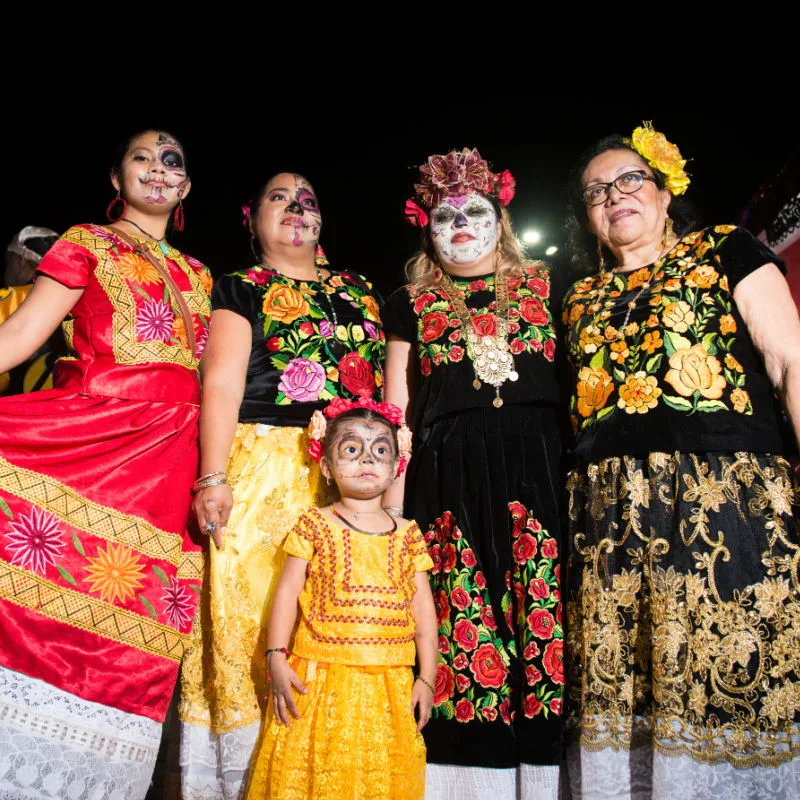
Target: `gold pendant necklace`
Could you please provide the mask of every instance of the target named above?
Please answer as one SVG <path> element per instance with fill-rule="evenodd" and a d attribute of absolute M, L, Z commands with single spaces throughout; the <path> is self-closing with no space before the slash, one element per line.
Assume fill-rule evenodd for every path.
<path fill-rule="evenodd" d="M 494 386 L 496 395 L 492 403 L 494 407 L 499 408 L 504 404 L 500 394 L 500 388 L 507 380 L 516 381 L 519 377 L 514 368 L 514 362 L 508 342 L 508 321 L 507 317 L 509 300 L 507 275 L 495 275 L 495 308 L 496 333 L 492 335 L 480 333 L 468 311 L 464 299 L 464 294 L 442 269 L 439 284 L 440 290 L 447 296 L 461 323 L 466 341 L 466 352 L 472 362 L 475 375 L 473 385 L 476 390 L 481 388 L 482 383 Z"/>

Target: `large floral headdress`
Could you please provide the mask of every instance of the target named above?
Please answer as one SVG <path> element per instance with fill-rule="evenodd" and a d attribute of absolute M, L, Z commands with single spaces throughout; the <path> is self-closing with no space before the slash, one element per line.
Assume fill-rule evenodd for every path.
<path fill-rule="evenodd" d="M 370 410 L 385 418 L 388 422 L 398 428 L 397 433 L 398 451 L 399 459 L 397 471 L 397 477 L 405 470 L 411 453 L 412 443 L 412 435 L 409 427 L 405 424 L 403 411 L 396 405 L 386 402 L 379 403 L 368 397 L 363 397 L 356 400 L 350 400 L 343 398 L 334 398 L 322 411 L 316 410 L 312 416 L 308 428 L 308 433 L 310 441 L 308 451 L 314 460 L 319 462 L 322 455 L 322 442 L 326 433 L 328 419 L 332 419 L 351 410 L 361 408 Z"/>
<path fill-rule="evenodd" d="M 674 197 L 684 193 L 690 184 L 690 180 L 684 169 L 687 162 L 683 159 L 677 146 L 668 141 L 664 135 L 654 129 L 651 121 L 646 121 L 634 130 L 628 142 L 648 163 L 652 167 L 665 175 L 665 185 Z"/>
<path fill-rule="evenodd" d="M 414 185 L 416 199 L 407 199 L 405 206 L 405 217 L 413 225 L 423 227 L 428 223 L 427 211 L 438 205 L 447 197 L 476 193 L 496 199 L 501 206 L 508 206 L 515 193 L 516 182 L 508 169 L 496 174 L 490 170 L 487 161 L 483 159 L 477 149 L 464 148 L 460 151 L 454 150 L 444 155 L 434 155 L 429 157 L 426 163 L 419 166 L 420 182 Z"/>

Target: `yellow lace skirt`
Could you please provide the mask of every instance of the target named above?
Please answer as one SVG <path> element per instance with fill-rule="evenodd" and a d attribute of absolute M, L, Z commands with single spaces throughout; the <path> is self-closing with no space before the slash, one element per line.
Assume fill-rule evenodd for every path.
<path fill-rule="evenodd" d="M 332 498 L 317 465 L 308 455 L 305 429 L 238 424 L 227 469 L 234 497 L 223 550 L 210 547 L 198 616 L 195 621 L 192 643 L 185 653 L 181 676 L 181 760 L 184 797 L 194 798 L 235 797 L 246 772 L 263 713 L 266 684 L 265 643 L 272 596 L 285 559 L 281 545 L 299 515 L 310 508 L 327 504 Z"/>
<path fill-rule="evenodd" d="M 425 745 L 410 707 L 413 674 L 410 667 L 373 668 L 316 663 L 292 656 L 290 663 L 309 690 L 306 695 L 294 695 L 301 716 L 287 727 L 277 722 L 270 701 L 253 764 L 246 800 L 412 800 L 423 797 L 425 782 Z"/>

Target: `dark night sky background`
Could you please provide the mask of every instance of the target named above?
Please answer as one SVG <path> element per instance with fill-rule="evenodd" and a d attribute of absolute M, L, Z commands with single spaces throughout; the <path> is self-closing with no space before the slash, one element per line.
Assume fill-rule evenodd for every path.
<path fill-rule="evenodd" d="M 215 275 L 249 264 L 248 236 L 241 224 L 240 207 L 257 185 L 278 170 L 297 171 L 307 176 L 317 191 L 323 215 L 322 243 L 334 269 L 357 269 L 386 293 L 402 282 L 402 266 L 418 246 L 418 231 L 405 223 L 401 212 L 418 172 L 413 168 L 432 154 L 463 147 L 477 147 L 495 171 L 509 168 L 517 180 L 517 195 L 509 207 L 516 232 L 532 226 L 543 232 L 543 243 L 561 244 L 561 224 L 566 203 L 564 184 L 572 160 L 595 139 L 610 133 L 628 134 L 646 119 L 680 147 L 693 183 L 688 192 L 705 224 L 735 222 L 755 193 L 775 175 L 797 146 L 794 108 L 786 102 L 776 107 L 763 97 L 738 95 L 716 103 L 701 98 L 693 108 L 656 92 L 631 92 L 639 100 L 611 102 L 566 95 L 554 101 L 520 94 L 477 93 L 483 100 L 458 103 L 432 92 L 423 105 L 418 92 L 343 91 L 338 87 L 315 102 L 255 103 L 219 92 L 198 102 L 122 103 L 116 94 L 91 107 L 62 95 L 46 114 L 5 117 L 4 143 L 7 196 L 0 227 L 0 241 L 6 243 L 26 224 L 39 224 L 61 232 L 76 222 L 105 222 L 105 209 L 114 194 L 107 174 L 116 143 L 130 130 L 145 126 L 164 127 L 184 142 L 193 188 L 185 204 L 186 231 L 171 235 L 172 244 L 207 263 Z M 560 255 L 552 259 L 555 268 L 567 268 Z"/>

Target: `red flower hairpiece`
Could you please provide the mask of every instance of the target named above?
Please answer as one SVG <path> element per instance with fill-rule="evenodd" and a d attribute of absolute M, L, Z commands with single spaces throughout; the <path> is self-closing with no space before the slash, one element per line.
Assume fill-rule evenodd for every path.
<path fill-rule="evenodd" d="M 397 435 L 399 459 L 397 477 L 404 471 L 411 453 L 411 431 L 405 423 L 403 411 L 396 405 L 386 402 L 379 403 L 368 397 L 362 397 L 352 401 L 341 397 L 332 399 L 323 411 L 317 410 L 313 414 L 308 427 L 309 442 L 308 451 L 314 460 L 319 462 L 322 455 L 322 441 L 326 435 L 327 421 L 353 409 L 362 408 L 370 410 L 380 415 L 393 425 L 398 427 Z"/>
<path fill-rule="evenodd" d="M 465 195 L 475 193 L 495 198 L 501 206 L 508 206 L 515 193 L 516 182 L 509 170 L 496 174 L 490 170 L 487 161 L 483 159 L 477 149 L 463 148 L 462 152 L 454 150 L 444 155 L 434 155 L 429 157 L 427 162 L 419 167 L 420 181 L 414 185 L 416 201 L 412 199 L 406 200 L 404 215 L 412 225 L 424 227 L 429 220 L 425 209 L 430 209 L 438 205 L 448 197 Z"/>
<path fill-rule="evenodd" d="M 250 227 L 251 213 L 251 206 L 249 203 L 241 205 L 241 209 L 243 217 L 243 221 L 242 223 L 244 227 L 248 228 Z"/>

